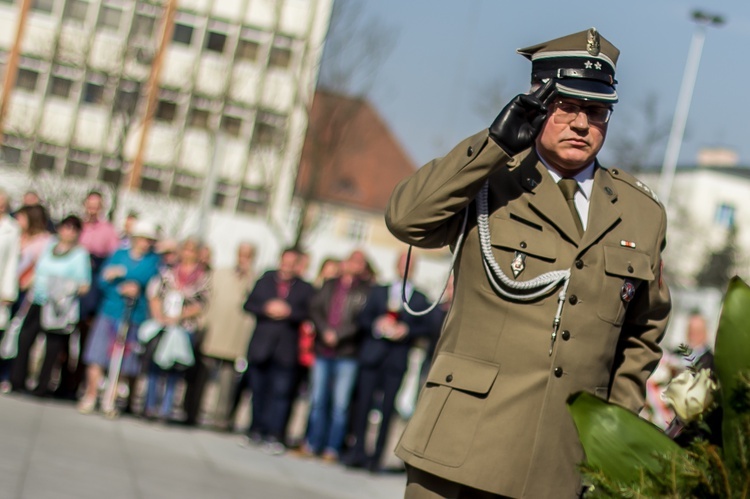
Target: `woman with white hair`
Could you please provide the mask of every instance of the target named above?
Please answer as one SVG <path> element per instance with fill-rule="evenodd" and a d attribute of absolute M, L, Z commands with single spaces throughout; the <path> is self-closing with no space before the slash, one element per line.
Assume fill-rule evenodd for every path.
<path fill-rule="evenodd" d="M 101 296 L 98 312 L 85 347 L 83 359 L 87 366 L 86 379 L 86 391 L 78 406 L 79 412 L 86 414 L 93 412 L 96 406 L 99 387 L 111 359 L 112 348 L 122 321 L 128 320 L 128 330 L 120 374 L 126 378 L 138 376 L 140 369 L 137 353 L 137 327 L 148 318 L 148 307 L 145 291 L 147 284 L 158 271 L 160 257 L 152 251 L 154 243 L 158 238 L 156 225 L 146 220 L 139 220 L 134 224 L 131 247 L 118 250 L 104 262 L 98 280 Z"/>

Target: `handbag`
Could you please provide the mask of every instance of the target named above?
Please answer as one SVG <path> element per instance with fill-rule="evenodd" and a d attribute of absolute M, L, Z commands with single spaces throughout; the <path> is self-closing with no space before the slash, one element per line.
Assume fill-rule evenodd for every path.
<path fill-rule="evenodd" d="M 12 359 L 16 357 L 18 352 L 18 338 L 27 314 L 31 305 L 30 293 L 27 295 L 7 328 L 0 344 L 0 358 L 5 359 Z"/>
<path fill-rule="evenodd" d="M 45 330 L 59 333 L 68 334 L 72 332 L 80 317 L 80 309 L 79 300 L 77 294 L 77 283 L 73 280 L 57 277 L 50 277 L 48 285 L 48 298 L 41 307 L 40 316 L 40 325 Z"/>

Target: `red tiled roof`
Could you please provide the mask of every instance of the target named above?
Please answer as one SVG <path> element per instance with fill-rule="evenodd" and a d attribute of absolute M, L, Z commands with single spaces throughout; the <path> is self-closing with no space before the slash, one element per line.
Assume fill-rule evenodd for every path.
<path fill-rule="evenodd" d="M 312 200 L 345 205 L 371 211 L 383 212 L 391 194 L 398 182 L 412 174 L 416 168 L 399 143 L 373 107 L 364 99 L 354 98 L 319 90 L 315 96 L 297 178 L 296 195 L 304 195 L 312 187 Z"/>

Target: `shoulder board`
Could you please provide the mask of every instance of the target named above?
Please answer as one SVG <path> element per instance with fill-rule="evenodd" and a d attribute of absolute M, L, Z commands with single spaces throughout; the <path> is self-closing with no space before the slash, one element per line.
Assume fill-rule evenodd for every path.
<path fill-rule="evenodd" d="M 631 186 L 653 200 L 653 201 L 660 205 L 660 202 L 656 192 L 634 176 L 617 168 L 607 168 L 606 170 L 613 179 L 621 181 Z"/>

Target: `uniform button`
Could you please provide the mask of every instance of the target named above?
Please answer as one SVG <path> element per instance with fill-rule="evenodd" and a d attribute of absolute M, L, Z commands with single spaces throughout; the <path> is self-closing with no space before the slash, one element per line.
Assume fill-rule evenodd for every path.
<path fill-rule="evenodd" d="M 470 157 L 472 156 L 474 151 L 472 146 L 469 146 L 467 150 L 467 156 Z"/>
<path fill-rule="evenodd" d="M 563 369 L 561 367 L 557 367 L 554 369 L 554 373 L 555 377 L 559 378 L 562 377 L 563 373 Z"/>
<path fill-rule="evenodd" d="M 571 335 L 569 331 L 568 330 L 564 330 L 561 336 L 564 341 L 568 341 L 569 340 Z"/>
<path fill-rule="evenodd" d="M 614 175 L 619 175 L 619 171 L 616 169 L 612 169 L 614 170 L 611 170 Z"/>
<path fill-rule="evenodd" d="M 629 273 L 633 273 L 634 271 L 634 269 L 632 265 L 629 265 L 627 268 L 627 269 Z"/>
<path fill-rule="evenodd" d="M 448 383 L 452 382 L 453 378 L 453 376 L 452 374 L 448 374 L 445 379 Z"/>
<path fill-rule="evenodd" d="M 584 266 L 584 264 L 582 260 L 578 259 L 577 261 L 576 259 L 575 265 L 577 269 L 582 269 Z"/>
<path fill-rule="evenodd" d="M 527 243 L 524 241 L 523 240 L 520 244 L 520 247 L 523 249 L 527 248 Z"/>
<path fill-rule="evenodd" d="M 578 301 L 578 299 L 576 295 L 571 295 L 569 299 L 569 303 L 572 305 L 576 305 Z"/>

